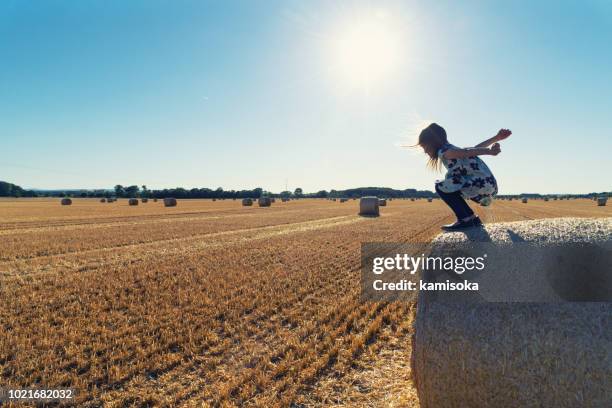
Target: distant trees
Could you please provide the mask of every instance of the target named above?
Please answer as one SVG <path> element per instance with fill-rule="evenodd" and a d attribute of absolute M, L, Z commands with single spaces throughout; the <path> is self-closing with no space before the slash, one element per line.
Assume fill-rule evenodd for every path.
<path fill-rule="evenodd" d="M 180 199 L 195 198 L 212 199 L 233 199 L 252 198 L 256 199 L 264 195 L 271 197 L 296 198 L 306 197 L 317 198 L 356 198 L 370 195 L 389 198 L 436 197 L 435 193 L 427 190 L 421 191 L 414 189 L 399 190 L 390 188 L 378 187 L 365 187 L 343 190 L 321 190 L 315 193 L 304 193 L 303 189 L 298 187 L 292 192 L 287 190 L 280 193 L 265 192 L 259 187 L 248 190 L 224 190 L 221 186 L 215 189 L 205 188 L 192 188 L 188 190 L 181 187 L 157 190 L 151 190 L 145 185 L 140 186 L 136 185 L 125 186 L 120 184 L 115 185 L 112 190 L 105 189 L 89 190 L 57 190 L 35 191 L 25 190 L 11 183 L 0 181 L 0 197 L 33 197 L 37 196 L 72 197 L 108 198 L 114 196 L 122 198 L 157 198 L 174 197 Z M 605 195 L 610 193 L 601 193 Z"/>
<path fill-rule="evenodd" d="M 425 198 L 436 197 L 437 194 L 428 190 L 422 190 L 410 189 L 400 190 L 383 187 L 362 187 L 358 188 L 343 190 L 331 190 L 328 197 L 335 198 L 345 197 L 348 198 L 357 198 L 365 196 L 373 196 L 389 198 Z"/>
<path fill-rule="evenodd" d="M 36 192 L 29 190 L 25 190 L 21 187 L 17 185 L 8 182 L 0 181 L 0 197 L 35 197 L 37 196 Z"/>
<path fill-rule="evenodd" d="M 123 186 L 121 185 L 117 185 L 114 187 L 115 195 L 118 197 L 124 197 L 125 195 L 125 191 Z"/>
<path fill-rule="evenodd" d="M 137 185 L 133 185 L 125 188 L 125 196 L 128 198 L 135 198 L 139 195 L 140 189 Z"/>

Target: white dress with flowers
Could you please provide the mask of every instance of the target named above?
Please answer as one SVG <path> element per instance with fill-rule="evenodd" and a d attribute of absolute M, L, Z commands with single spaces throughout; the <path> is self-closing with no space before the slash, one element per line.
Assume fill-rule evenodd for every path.
<path fill-rule="evenodd" d="M 497 182 L 490 170 L 483 160 L 476 156 L 472 156 L 459 159 L 448 159 L 444 158 L 443 153 L 452 149 L 458 149 L 457 147 L 447 143 L 438 150 L 438 156 L 447 171 L 444 179 L 436 181 L 436 186 L 443 192 L 450 193 L 460 191 L 463 197 L 479 203 L 485 197 L 491 197 L 497 194 L 498 190 Z"/>

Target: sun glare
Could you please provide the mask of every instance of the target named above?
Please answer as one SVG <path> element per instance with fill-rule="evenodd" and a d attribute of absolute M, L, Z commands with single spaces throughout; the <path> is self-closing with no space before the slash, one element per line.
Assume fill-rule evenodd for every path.
<path fill-rule="evenodd" d="M 389 16 L 381 11 L 350 21 L 339 27 L 336 33 L 331 38 L 331 55 L 332 69 L 338 78 L 347 81 L 350 85 L 363 88 L 370 88 L 383 80 L 388 79 L 393 72 L 398 66 L 401 52 L 400 35 L 393 28 Z"/>

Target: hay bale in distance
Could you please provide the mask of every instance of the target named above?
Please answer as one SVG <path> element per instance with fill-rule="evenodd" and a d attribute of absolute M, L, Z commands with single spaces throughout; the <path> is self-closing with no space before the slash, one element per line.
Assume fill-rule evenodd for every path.
<path fill-rule="evenodd" d="M 155 198 L 154 197 L 153 202 L 158 202 L 158 200 L 159 199 Z"/>
<path fill-rule="evenodd" d="M 70 205 L 72 204 L 72 200 L 69 198 L 63 198 L 61 201 L 61 205 Z"/>
<path fill-rule="evenodd" d="M 141 202 L 144 203 L 148 203 L 148 198 L 141 198 Z"/>
<path fill-rule="evenodd" d="M 173 207 L 177 206 L 177 200 L 174 198 L 164 198 L 164 206 L 167 207 Z"/>
<path fill-rule="evenodd" d="M 609 352 L 612 348 L 612 339 L 609 332 L 612 302 L 506 303 L 445 302 L 435 298 L 440 296 L 433 291 L 421 291 L 418 296 L 413 342 L 412 367 L 421 407 L 517 407 L 524 406 L 569 407 L 580 406 L 599 407 L 608 406 L 612 398 L 612 369 Z M 471 234 L 459 232 L 441 234 L 434 242 L 433 250 L 451 242 L 491 242 L 495 245 L 511 244 L 518 240 L 539 245 L 556 245 L 570 242 L 600 244 L 604 248 L 609 246 L 612 235 L 612 218 L 593 219 L 561 218 L 485 225 L 485 230 Z M 521 279 L 521 271 L 495 270 L 496 275 Z M 445 277 L 436 277 L 425 272 L 421 279 L 443 281 Z M 570 275 L 576 275 L 572 267 L 568 266 Z M 541 274 L 548 276 L 548 272 L 543 267 Z M 508 262 L 509 270 L 514 263 Z"/>
<path fill-rule="evenodd" d="M 427 201 L 431 203 L 433 200 L 432 198 L 428 198 Z"/>
<path fill-rule="evenodd" d="M 528 201 L 528 199 L 527 198 L 523 198 L 522 201 L 522 203 L 527 203 Z"/>
<path fill-rule="evenodd" d="M 600 206 L 606 206 L 607 201 L 607 197 L 603 196 L 597 199 L 597 205 Z"/>
<path fill-rule="evenodd" d="M 134 198 L 130 198 L 128 202 L 129 205 L 132 206 L 137 206 L 139 203 L 138 199 Z"/>
<path fill-rule="evenodd" d="M 258 199 L 258 203 L 259 207 L 270 207 L 272 202 L 270 198 L 271 197 L 261 197 Z"/>
<path fill-rule="evenodd" d="M 340 203 L 343 203 L 348 201 L 348 198 L 341 198 L 340 201 Z"/>
<path fill-rule="evenodd" d="M 360 198 L 360 210 L 359 215 L 366 216 L 380 216 L 379 209 L 380 201 L 377 197 L 373 196 L 368 196 Z"/>
<path fill-rule="evenodd" d="M 379 199 L 379 206 L 386 206 L 387 204 L 387 200 L 385 199 Z"/>
<path fill-rule="evenodd" d="M 242 201 L 242 206 L 252 206 L 253 204 L 253 200 L 250 198 L 244 198 Z"/>
<path fill-rule="evenodd" d="M 282 199 L 281 197 L 281 202 L 288 202 L 289 200 L 289 198 L 283 197 Z"/>
<path fill-rule="evenodd" d="M 105 200 L 107 199 L 104 198 L 100 199 L 101 204 L 102 203 L 105 203 L 107 201 Z"/>

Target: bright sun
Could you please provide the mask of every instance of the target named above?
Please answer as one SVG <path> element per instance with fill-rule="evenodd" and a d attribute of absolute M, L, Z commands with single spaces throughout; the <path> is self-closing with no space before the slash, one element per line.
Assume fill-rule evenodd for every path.
<path fill-rule="evenodd" d="M 369 89 L 381 81 L 388 78 L 398 66 L 401 52 L 400 36 L 392 27 L 389 16 L 381 12 L 366 16 L 362 16 L 341 26 L 331 40 L 331 53 L 332 69 L 338 78 L 346 81 L 352 86 Z"/>

